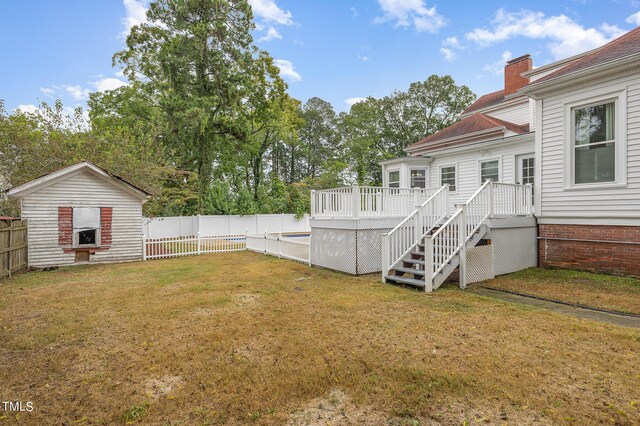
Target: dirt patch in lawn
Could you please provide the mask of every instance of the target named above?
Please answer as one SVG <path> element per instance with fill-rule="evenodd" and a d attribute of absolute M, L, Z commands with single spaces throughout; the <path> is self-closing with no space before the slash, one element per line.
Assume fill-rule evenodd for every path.
<path fill-rule="evenodd" d="M 184 387 L 184 382 L 183 377 L 167 375 L 157 379 L 153 378 L 146 381 L 144 387 L 146 395 L 153 400 L 157 400 L 159 397 L 168 396 L 178 389 Z"/>
<path fill-rule="evenodd" d="M 618 327 L 479 296 L 445 285 L 431 295 L 379 283 L 379 276 L 353 277 L 255 253 L 231 253 L 122 264 L 64 268 L 57 271 L 28 273 L 2 283 L 0 309 L 0 395 L 8 401 L 34 401 L 34 412 L 19 414 L 23 424 L 101 424 L 118 424 L 139 419 L 145 424 L 225 424 L 238 425 L 329 424 L 433 425 L 468 424 L 640 424 L 640 330 Z"/>
<path fill-rule="evenodd" d="M 618 277 L 577 271 L 553 269 L 531 268 L 517 273 L 506 275 L 479 284 L 493 288 L 511 291 L 569 303 L 583 305 L 597 308 L 635 314 L 640 314 L 640 280 L 633 278 Z"/>

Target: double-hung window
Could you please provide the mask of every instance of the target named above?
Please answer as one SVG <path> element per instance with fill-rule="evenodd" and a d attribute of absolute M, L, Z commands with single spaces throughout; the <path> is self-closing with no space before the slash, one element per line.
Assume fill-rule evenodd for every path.
<path fill-rule="evenodd" d="M 399 188 L 400 186 L 400 172 L 399 170 L 395 170 L 393 171 L 389 171 L 388 176 L 388 186 L 391 188 Z"/>
<path fill-rule="evenodd" d="M 487 180 L 491 180 L 497 183 L 500 179 L 499 174 L 499 160 L 492 160 L 490 161 L 485 161 L 480 163 L 480 183 L 483 184 Z"/>
<path fill-rule="evenodd" d="M 440 180 L 442 185 L 448 184 L 450 192 L 456 192 L 456 166 L 444 166 L 440 168 Z"/>
<path fill-rule="evenodd" d="M 582 107 L 571 108 L 572 139 L 573 173 L 573 184 L 583 184 L 613 182 L 616 180 L 616 104 L 614 100 Z"/>
<path fill-rule="evenodd" d="M 413 188 L 422 188 L 422 189 L 426 187 L 426 169 L 411 169 L 410 174 L 410 180 L 411 178 L 410 187 Z"/>

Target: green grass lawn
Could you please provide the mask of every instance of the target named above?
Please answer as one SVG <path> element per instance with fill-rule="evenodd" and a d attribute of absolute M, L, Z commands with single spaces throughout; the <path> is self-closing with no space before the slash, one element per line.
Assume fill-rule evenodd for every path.
<path fill-rule="evenodd" d="M 512 274 L 505 275 L 481 284 L 494 288 L 507 290 L 578 304 L 604 309 L 636 314 L 640 314 L 640 280 L 633 278 L 619 277 L 571 270 L 532 268 Z"/>
<path fill-rule="evenodd" d="M 7 401 L 33 401 L 34 412 L 20 414 L 0 412 L 5 424 L 110 424 L 138 422 L 149 424 L 392 424 L 640 424 L 640 331 L 569 317 L 549 311 L 501 302 L 446 286 L 430 295 L 379 283 L 377 276 L 352 277 L 258 254 L 240 252 L 134 263 L 66 268 L 55 271 L 27 273 L 0 284 L 0 396 Z"/>

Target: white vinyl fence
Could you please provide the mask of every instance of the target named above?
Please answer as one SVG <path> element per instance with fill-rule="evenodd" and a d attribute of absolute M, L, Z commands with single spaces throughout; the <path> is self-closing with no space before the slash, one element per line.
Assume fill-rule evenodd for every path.
<path fill-rule="evenodd" d="M 310 232 L 309 215 L 305 215 L 298 220 L 293 214 L 260 214 L 256 215 L 214 215 L 147 218 L 143 218 L 143 234 L 148 238 L 152 239 L 174 237 L 196 236 L 197 234 L 214 236 L 218 235 L 257 234 L 265 233 L 265 230 L 290 233 L 291 232 Z"/>
<path fill-rule="evenodd" d="M 306 263 L 309 263 L 309 236 L 310 230 L 308 214 L 299 220 L 294 215 L 276 214 L 277 215 L 172 217 L 144 219 L 143 226 L 144 234 L 142 239 L 144 260 L 214 253 L 225 253 L 246 250 L 248 249 Z M 266 229 L 278 230 L 278 233 L 268 233 Z M 263 232 L 257 239 L 253 237 L 259 232 Z M 256 249 L 257 244 L 262 244 L 261 248 Z"/>
<path fill-rule="evenodd" d="M 310 260 L 310 236 L 300 236 L 284 235 L 281 233 L 270 233 L 266 232 L 263 234 L 247 234 L 246 239 L 246 249 L 252 251 L 271 255 L 311 265 Z"/>

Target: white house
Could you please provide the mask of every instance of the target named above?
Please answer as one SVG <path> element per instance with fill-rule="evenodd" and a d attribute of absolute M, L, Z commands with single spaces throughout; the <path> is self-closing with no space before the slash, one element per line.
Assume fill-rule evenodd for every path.
<path fill-rule="evenodd" d="M 9 190 L 7 196 L 21 199 L 22 218 L 28 221 L 28 267 L 40 268 L 90 262 L 116 262 L 142 259 L 142 205 L 149 199 L 149 194 L 120 178 L 88 162 L 82 162 L 43 176 Z"/>
<path fill-rule="evenodd" d="M 462 114 L 458 122 L 405 148 L 407 156 L 382 162 L 383 188 L 345 188 L 312 193 L 312 262 L 336 265 L 359 264 L 362 256 L 380 253 L 383 279 L 432 290 L 458 267 L 461 284 L 537 264 L 640 276 L 640 27 L 595 50 L 534 69 L 529 54 L 506 63 L 503 89 L 482 96 Z M 332 259 L 325 247 L 346 241 L 354 247 Z M 373 231 L 382 238 L 366 235 L 367 252 L 357 249 L 361 230 Z M 368 260 L 371 265 L 379 259 Z"/>

